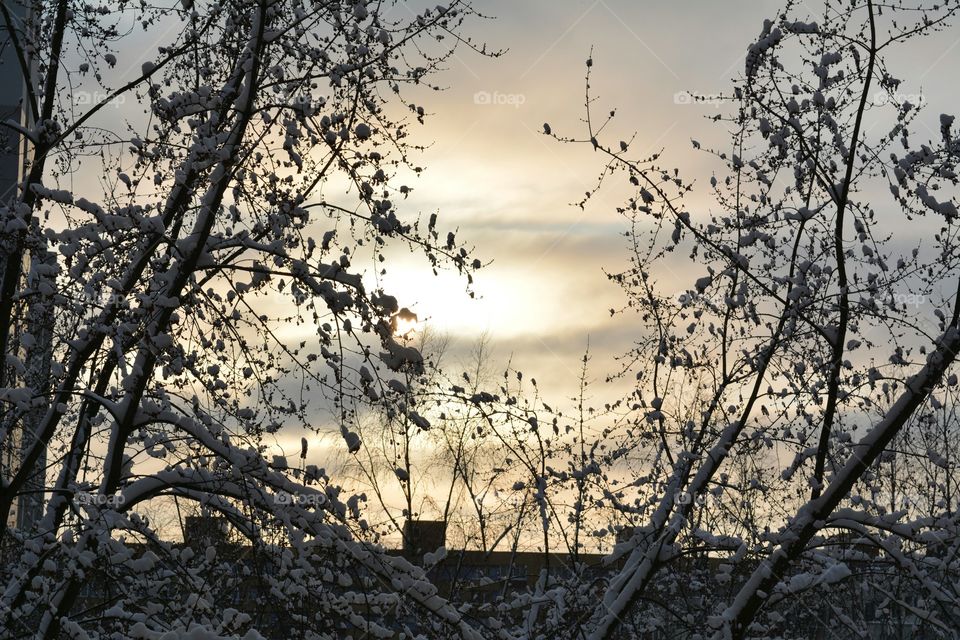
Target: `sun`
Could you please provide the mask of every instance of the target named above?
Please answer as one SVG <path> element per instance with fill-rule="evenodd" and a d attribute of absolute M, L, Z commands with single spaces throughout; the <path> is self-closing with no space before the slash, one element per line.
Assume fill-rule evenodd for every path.
<path fill-rule="evenodd" d="M 391 325 L 394 335 L 403 338 L 407 338 L 418 329 L 418 316 L 407 308 L 405 307 L 391 317 Z"/>

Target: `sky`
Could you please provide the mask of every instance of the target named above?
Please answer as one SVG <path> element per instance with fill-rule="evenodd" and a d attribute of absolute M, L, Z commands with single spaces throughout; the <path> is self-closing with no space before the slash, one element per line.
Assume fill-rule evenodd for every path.
<path fill-rule="evenodd" d="M 487 266 L 476 275 L 476 301 L 465 295 L 462 280 L 450 274 L 433 279 L 418 261 L 406 260 L 385 281 L 397 297 L 462 347 L 483 331 L 489 332 L 497 361 L 511 361 L 558 396 L 569 396 L 576 387 L 579 361 L 589 340 L 596 380 L 613 370 L 612 357 L 629 349 L 634 335 L 630 315 L 611 316 L 609 309 L 621 307 L 625 298 L 603 271 L 615 272 L 626 263 L 625 222 L 614 209 L 631 193 L 626 184 L 612 183 L 583 210 L 573 205 L 595 184 L 603 160 L 584 145 L 562 145 L 541 133 L 547 121 L 555 134 L 583 138 L 584 61 L 593 54 L 592 91 L 598 113 L 618 109 L 608 143 L 637 136 L 630 151 L 663 151 L 662 162 L 703 186 L 716 166 L 708 155 L 694 151 L 690 139 L 722 142 L 725 130 L 706 118 L 719 112 L 718 102 L 690 102 L 688 94 L 713 95 L 730 90 L 730 80 L 742 72 L 746 48 L 755 40 L 765 18 L 774 16 L 783 3 L 766 0 L 687 0 L 683 2 L 611 0 L 483 0 L 474 6 L 492 18 L 465 26 L 466 34 L 506 53 L 492 60 L 461 49 L 438 80 L 447 90 L 424 96 L 430 118 L 420 134 L 433 144 L 422 156 L 426 169 L 402 211 L 439 212 L 441 223 L 461 229 L 458 237 L 475 246 L 477 255 Z M 956 31 L 949 31 L 924 41 L 913 41 L 893 58 L 892 69 L 909 78 L 900 91 L 923 95 L 929 109 L 924 119 L 935 132 L 938 114 L 958 105 L 954 76 L 960 57 Z M 678 264 L 673 270 L 677 292 L 690 288 L 697 266 Z M 706 213 L 711 205 L 700 188 L 692 194 L 687 205 Z M 623 381 L 618 388 L 598 389 L 598 396 L 615 395 L 625 388 Z M 812 0 L 799 6 L 813 12 L 823 6 Z"/>
<path fill-rule="evenodd" d="M 722 147 L 727 137 L 724 127 L 708 120 L 720 112 L 720 101 L 691 101 L 690 95 L 711 96 L 730 91 L 732 79 L 742 73 L 746 49 L 756 39 L 765 18 L 776 16 L 781 0 L 475 0 L 474 7 L 490 18 L 468 21 L 463 34 L 504 54 L 488 58 L 461 47 L 434 81 L 445 88 L 406 96 L 427 109 L 426 125 L 415 131 L 414 143 L 429 145 L 416 162 L 427 170 L 410 184 L 413 193 L 397 206 L 404 221 L 438 213 L 441 229 L 454 228 L 485 266 L 475 274 L 474 297 L 467 296 L 464 277 L 449 271 L 433 277 L 424 257 L 402 253 L 392 258 L 383 286 L 436 331 L 451 336 L 450 358 L 466 360 L 472 343 L 487 333 L 493 350 L 492 370 L 510 364 L 537 380 L 547 402 L 560 408 L 577 390 L 581 358 L 589 342 L 592 359 L 590 402 L 596 406 L 616 399 L 631 388 L 629 378 L 608 384 L 603 379 L 617 368 L 613 359 L 631 348 L 640 324 L 628 313 L 612 315 L 626 302 L 623 293 L 604 275 L 622 270 L 627 260 L 626 222 L 615 210 L 633 191 L 623 178 L 612 182 L 582 209 L 575 205 L 595 184 L 604 160 L 586 144 L 564 145 L 542 133 L 546 121 L 558 136 L 584 138 L 584 76 L 587 57 L 593 60 L 591 84 L 597 113 L 618 112 L 605 141 L 632 140 L 631 153 L 639 156 L 661 151 L 661 166 L 674 167 L 696 188 L 685 202 L 693 216 L 708 216 L 712 206 L 705 187 L 713 171 L 723 171 L 708 154 L 694 151 L 691 139 Z M 939 113 L 956 111 L 960 98 L 955 71 L 960 63 L 960 30 L 954 29 L 914 42 L 891 59 L 892 73 L 906 79 L 900 90 L 904 96 L 923 96 L 929 110 L 919 121 L 937 138 Z M 704 269 L 678 256 L 666 267 L 665 294 L 687 291 Z M 120 57 L 135 71 L 147 47 L 134 39 Z M 299 451 L 300 433 L 289 431 L 278 437 L 280 450 Z M 922 229 L 923 223 L 899 227 L 896 242 L 909 243 Z M 396 4 L 391 11 L 414 13 L 430 2 L 415 0 Z M 311 447 L 311 462 L 321 463 L 328 450 Z M 822 3 L 809 0 L 796 4 L 814 14 Z M 73 176 L 82 182 L 86 177 L 82 170 Z"/>
<path fill-rule="evenodd" d="M 782 0 L 642 0 L 475 0 L 474 7 L 489 18 L 468 20 L 462 33 L 494 50 L 504 50 L 500 57 L 484 57 L 462 46 L 433 80 L 445 90 L 405 94 L 429 112 L 424 126 L 414 130 L 414 142 L 429 147 L 415 162 L 427 169 L 410 183 L 414 192 L 398 206 L 400 217 L 408 221 L 438 213 L 441 229 L 455 228 L 485 266 L 475 276 L 474 299 L 465 294 L 465 279 L 450 271 L 433 277 L 424 258 L 402 253 L 393 258 L 383 286 L 436 331 L 451 336 L 451 358 L 465 358 L 473 342 L 484 332 L 490 336 L 495 368 L 508 362 L 538 379 L 556 404 L 576 390 L 581 358 L 589 342 L 598 401 L 612 399 L 630 387 L 626 380 L 603 389 L 605 375 L 615 370 L 613 358 L 629 349 L 636 334 L 630 314 L 609 314 L 623 305 L 626 297 L 604 274 L 619 271 L 627 263 L 626 222 L 615 210 L 632 192 L 625 180 L 610 182 L 583 210 L 574 205 L 596 182 L 603 163 L 588 145 L 564 145 L 542 134 L 547 121 L 555 134 L 583 139 L 585 59 L 593 58 L 592 91 L 597 112 L 618 111 L 606 142 L 633 139 L 631 154 L 663 153 L 660 162 L 696 185 L 686 202 L 696 217 L 712 211 L 705 186 L 713 170 L 723 171 L 708 154 L 694 151 L 690 139 L 722 147 L 727 137 L 723 126 L 707 120 L 721 111 L 720 101 L 694 102 L 689 95 L 712 96 L 731 90 L 731 79 L 742 73 L 746 48 L 755 40 L 765 18 L 777 15 Z M 953 80 L 960 58 L 956 28 L 910 44 L 892 58 L 893 73 L 908 78 L 900 90 L 907 95 L 923 95 L 929 105 L 925 121 L 935 138 L 939 112 L 953 111 L 960 94 Z M 664 286 L 680 294 L 702 273 L 679 255 Z M 120 56 L 123 65 L 136 70 L 146 47 L 134 37 Z M 391 6 L 395 18 L 406 19 L 434 2 L 412 0 Z M 818 0 L 805 0 L 796 10 L 814 13 L 823 6 Z"/>

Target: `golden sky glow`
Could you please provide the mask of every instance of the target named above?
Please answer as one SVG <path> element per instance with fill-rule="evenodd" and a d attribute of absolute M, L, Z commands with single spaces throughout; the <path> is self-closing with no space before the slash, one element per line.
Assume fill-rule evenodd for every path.
<path fill-rule="evenodd" d="M 562 145 L 541 134 L 546 121 L 557 134 L 583 138 L 584 63 L 593 46 L 595 109 L 618 109 L 608 134 L 614 139 L 636 136 L 631 148 L 645 154 L 663 151 L 662 161 L 696 182 L 688 204 L 694 215 L 708 215 L 711 205 L 704 187 L 715 166 L 709 156 L 692 150 L 692 137 L 706 144 L 726 140 L 726 129 L 707 119 L 718 113 L 717 103 L 693 103 L 683 98 L 691 92 L 708 96 L 729 90 L 731 78 L 742 73 L 746 46 L 759 34 L 763 18 L 782 6 L 773 0 L 735 0 L 728 2 L 639 3 L 626 0 L 559 2 L 552 0 L 486 0 L 478 8 L 496 19 L 471 25 L 473 38 L 510 51 L 497 60 L 462 53 L 453 58 L 441 82 L 444 92 L 423 91 L 429 117 L 420 133 L 430 145 L 421 158 L 426 171 L 409 183 L 415 190 L 399 207 L 408 220 L 437 212 L 444 228 L 458 228 L 457 237 L 476 247 L 476 256 L 487 265 L 476 274 L 475 300 L 464 292 L 464 279 L 451 272 L 434 277 L 420 260 L 395 260 L 381 284 L 433 328 L 468 342 L 481 331 L 490 333 L 496 354 L 555 384 L 558 400 L 574 387 L 577 362 L 589 337 L 596 362 L 605 362 L 630 347 L 630 316 L 610 316 L 609 309 L 622 306 L 624 298 L 603 273 L 621 268 L 627 259 L 626 226 L 614 209 L 629 194 L 629 185 L 611 182 L 608 189 L 584 211 L 572 205 L 594 186 L 602 161 L 584 145 Z M 928 102 L 931 122 L 955 103 L 956 89 L 936 81 L 960 60 L 960 47 L 946 51 L 933 41 L 916 43 L 895 73 L 924 68 L 920 85 Z M 681 255 L 667 266 L 662 286 L 680 291 L 702 274 Z"/>

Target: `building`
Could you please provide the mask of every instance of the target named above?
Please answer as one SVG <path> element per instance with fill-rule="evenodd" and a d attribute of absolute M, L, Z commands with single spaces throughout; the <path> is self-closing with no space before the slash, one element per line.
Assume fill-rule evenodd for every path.
<path fill-rule="evenodd" d="M 48 385 L 52 334 L 52 315 L 49 310 L 34 306 L 21 305 L 14 310 L 16 319 L 9 345 L 20 345 L 19 338 L 27 326 L 37 345 L 27 353 L 22 351 L 18 354 L 28 370 L 21 374 L 18 383 L 41 391 Z M 0 97 L 0 121 L 14 121 L 25 127 L 30 125 L 29 111 L 26 107 L 26 80 L 10 34 L 6 28 L 0 27 Z M 19 196 L 18 188 L 23 179 L 28 148 L 26 139 L 9 127 L 0 128 L 0 207 L 5 207 Z M 23 453 L 35 443 L 35 425 L 44 411 L 42 406 L 24 416 L 0 415 L 7 436 L 0 447 L 0 476 L 5 478 L 19 469 Z M 10 512 L 7 525 L 28 530 L 43 515 L 46 457 L 45 450 Z M 23 274 L 29 274 L 31 261 L 51 262 L 56 257 L 43 247 L 31 247 L 23 255 Z M 2 0 L 15 26 L 23 25 L 29 14 L 28 4 L 15 0 Z M 0 243 L 0 271 L 10 252 L 18 250 L 7 242 L 10 238 L 1 238 Z"/>
<path fill-rule="evenodd" d="M 569 555 L 516 551 L 486 552 L 475 550 L 426 551 L 427 559 L 414 554 L 428 547 L 428 537 L 445 533 L 444 523 L 423 520 L 404 525 L 408 533 L 423 532 L 419 546 L 388 550 L 389 554 L 402 555 L 413 564 L 423 565 L 439 595 L 474 613 L 492 612 L 518 595 L 536 591 L 543 576 L 549 572 L 551 584 L 596 585 L 598 597 L 605 581 L 618 569 L 603 565 L 603 554 L 581 554 L 573 559 Z M 816 588 L 805 601 L 783 608 L 782 626 L 790 631 L 785 637 L 821 639 L 846 637 L 841 621 L 863 617 L 862 637 L 871 640 L 921 640 L 947 637 L 911 613 L 922 594 L 915 590 L 902 594 L 907 607 L 887 607 L 890 598 L 870 585 L 881 577 L 872 561 L 877 551 L 849 536 L 836 536 L 827 541 L 853 571 L 832 593 Z M 180 549 L 190 547 L 196 556 L 215 548 L 217 558 L 225 561 L 218 575 L 214 605 L 222 609 L 231 608 L 245 612 L 265 637 L 278 640 L 299 637 L 296 616 L 316 614 L 316 602 L 308 599 L 300 603 L 277 591 L 276 578 L 282 577 L 275 561 L 278 549 L 270 550 L 272 560 L 237 538 L 231 541 L 224 519 L 212 517 L 187 517 L 184 529 L 185 542 L 173 545 Z M 733 566 L 716 557 L 698 556 L 671 563 L 669 580 L 679 584 L 680 593 L 672 591 L 664 582 L 651 601 L 671 602 L 674 607 L 689 605 L 702 616 L 711 604 L 688 592 L 690 583 L 700 582 L 700 594 L 713 592 L 726 603 L 757 564 L 749 558 Z M 404 629 L 430 637 L 430 631 L 416 611 L 391 614 L 393 607 L 379 608 L 376 596 L 370 600 L 356 599 L 352 613 L 365 620 L 369 616 L 389 628 Z M 111 606 L 118 591 L 114 580 L 94 572 L 86 582 L 75 610 L 90 611 Z M 649 628 L 624 628 L 612 637 L 625 640 L 686 640 L 695 637 L 686 630 L 662 626 Z M 376 578 L 348 560 L 339 571 L 352 576 L 354 582 L 341 584 L 349 591 L 366 579 L 378 586 Z M 356 631 L 348 620 L 350 612 L 341 610 L 329 620 L 335 637 L 344 637 Z M 725 589 L 714 577 L 725 572 L 735 577 Z M 688 621 L 698 630 L 707 628 L 705 616 Z M 495 615 L 526 615 L 528 608 L 518 607 L 510 614 L 501 609 Z M 145 545 L 129 545 L 137 557 L 148 551 Z M 298 559 L 288 553 L 287 566 L 296 570 Z M 171 592 L 154 597 L 183 598 L 183 594 Z M 338 591 L 337 583 L 330 582 L 323 589 Z M 649 609 L 637 611 L 641 620 Z M 444 541 L 434 537 L 429 545 Z M 710 589 L 702 589 L 709 579 Z"/>

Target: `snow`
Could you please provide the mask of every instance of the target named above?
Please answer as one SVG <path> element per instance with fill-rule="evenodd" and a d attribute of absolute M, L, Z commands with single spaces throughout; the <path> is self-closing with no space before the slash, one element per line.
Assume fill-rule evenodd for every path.
<path fill-rule="evenodd" d="M 946 596 L 919 568 L 937 561 L 915 562 L 898 545 L 897 537 L 912 535 L 910 527 L 932 526 L 911 521 L 906 511 L 891 510 L 877 517 L 855 509 L 837 510 L 854 485 L 867 476 L 862 470 L 888 446 L 890 437 L 915 410 L 948 406 L 949 397 L 927 398 L 956 352 L 957 336 L 946 332 L 915 377 L 907 380 L 896 371 L 909 368 L 917 352 L 897 345 L 892 365 L 879 358 L 877 368 L 864 366 L 865 348 L 854 336 L 872 335 L 873 326 L 834 326 L 835 274 L 814 241 L 835 212 L 816 200 L 828 194 L 818 187 L 808 207 L 794 197 L 779 208 L 772 184 L 781 179 L 771 159 L 786 163 L 785 179 L 804 179 L 806 169 L 785 152 L 795 146 L 790 127 L 818 117 L 827 131 L 847 126 L 839 113 L 834 119 L 823 112 L 842 107 L 830 95 L 842 55 L 828 46 L 814 69 L 824 82 L 812 89 L 798 78 L 786 105 L 792 117 L 786 122 L 759 119 L 759 131 L 772 145 L 742 146 L 722 157 L 748 181 L 756 175 L 761 196 L 720 212 L 704 210 L 704 225 L 694 227 L 689 212 L 675 210 L 678 201 L 665 194 L 672 188 L 669 174 L 650 173 L 653 180 L 641 183 L 636 167 L 628 170 L 637 187 L 636 198 L 646 206 L 658 202 L 677 219 L 667 221 L 657 250 L 681 242 L 683 232 L 721 244 L 692 243 L 712 263 L 706 276 L 695 280 L 697 296 L 716 288 L 714 297 L 689 297 L 706 304 L 653 305 L 667 296 L 652 295 L 650 307 L 640 299 L 641 309 L 664 323 L 649 343 L 651 358 L 638 349 L 638 365 L 657 369 L 651 376 L 636 378 L 643 395 L 617 407 L 625 419 L 601 428 L 614 431 L 621 426 L 634 430 L 624 442 L 599 440 L 600 446 L 579 455 L 571 444 L 578 435 L 568 416 L 552 417 L 553 410 L 537 394 L 533 409 L 505 382 L 501 388 L 443 383 L 436 391 L 446 404 L 450 388 L 470 415 L 481 415 L 495 427 L 510 426 L 511 445 L 525 455 L 561 458 L 518 462 L 516 452 L 495 463 L 522 476 L 498 476 L 492 488 L 497 500 L 527 499 L 540 510 L 545 534 L 563 536 L 563 512 L 550 513 L 557 495 L 572 483 L 584 483 L 590 490 L 570 502 L 573 514 L 613 507 L 615 517 L 598 529 L 592 522 L 585 532 L 617 532 L 626 520 L 637 527 L 606 562 L 611 579 L 571 586 L 545 574 L 535 589 L 516 598 L 535 612 L 525 629 L 511 627 L 508 615 L 488 621 L 482 608 L 444 601 L 421 569 L 400 558 L 393 558 L 374 543 L 357 540 L 366 533 L 366 496 L 350 495 L 314 464 L 292 470 L 285 456 L 266 457 L 262 444 L 243 431 L 250 427 L 266 440 L 279 437 L 286 417 L 309 412 L 297 403 L 329 390 L 341 401 L 321 428 L 339 430 L 344 441 L 333 443 L 338 452 L 359 453 L 364 444 L 355 430 L 369 408 L 384 409 L 389 417 L 424 431 L 433 428 L 432 438 L 439 435 L 443 406 L 421 401 L 423 377 L 431 373 L 420 351 L 392 336 L 386 320 L 401 307 L 399 300 L 378 289 L 380 280 L 348 249 L 361 241 L 378 249 L 399 240 L 426 244 L 430 260 L 451 251 L 456 268 L 481 267 L 481 261 L 458 247 L 455 232 L 439 228 L 433 215 L 427 230 L 404 222 L 406 214 L 389 197 L 398 191 L 395 185 L 382 186 L 397 158 L 383 138 L 390 129 L 373 90 L 369 95 L 373 106 L 355 111 L 342 108 L 341 95 L 349 94 L 359 74 L 390 87 L 393 71 L 380 78 L 378 63 L 404 65 L 404 56 L 382 52 L 381 44 L 404 42 L 410 33 L 396 23 L 382 21 L 375 3 L 350 1 L 343 3 L 306 3 L 272 15 L 262 42 L 257 39 L 256 19 L 229 21 L 237 36 L 237 65 L 224 86 L 155 86 L 147 116 L 184 147 L 171 152 L 169 169 L 163 162 L 151 163 L 161 144 L 154 134 L 125 132 L 120 141 L 130 138 L 128 152 L 147 165 L 110 167 L 105 184 L 124 187 L 107 197 L 82 198 L 82 186 L 75 192 L 34 184 L 29 187 L 45 211 L 67 210 L 78 224 L 45 236 L 62 256 L 63 272 L 49 271 L 37 261 L 26 278 L 55 310 L 68 329 L 57 340 L 64 359 L 50 366 L 64 390 L 46 394 L 10 381 L 0 397 L 18 410 L 42 409 L 40 433 L 56 435 L 50 441 L 69 443 L 61 428 L 84 423 L 76 420 L 82 401 L 98 409 L 93 425 L 98 444 L 82 443 L 75 452 L 102 448 L 115 452 L 102 467 L 82 471 L 94 480 L 93 486 L 76 487 L 78 471 L 63 467 L 48 507 L 49 530 L 61 532 L 59 539 L 37 536 L 23 541 L 24 551 L 0 604 L 0 613 L 13 610 L 10 605 L 32 589 L 46 598 L 62 585 L 58 572 L 83 579 L 84 570 L 105 562 L 118 571 L 128 571 L 134 583 L 155 586 L 172 559 L 185 580 L 204 577 L 201 572 L 218 560 L 215 546 L 203 549 L 201 559 L 189 548 L 175 549 L 158 542 L 147 552 L 114 539 L 149 530 L 135 509 L 163 491 L 231 516 L 241 534 L 257 538 L 258 521 L 276 524 L 286 549 L 270 551 L 281 573 L 270 577 L 276 597 L 312 597 L 310 581 L 315 578 L 349 591 L 337 603 L 355 602 L 393 607 L 402 601 L 416 602 L 416 616 L 451 622 L 460 638 L 530 636 L 535 625 L 564 621 L 572 606 L 590 605 L 583 610 L 597 617 L 583 619 L 583 634 L 602 638 L 614 622 L 661 573 L 661 567 L 688 552 L 686 533 L 699 514 L 699 501 L 679 500 L 678 495 L 727 501 L 742 495 L 744 508 L 761 505 L 784 486 L 809 496 L 807 482 L 823 489 L 821 497 L 798 509 L 780 531 L 746 531 L 749 542 L 711 530 L 695 532 L 696 541 L 729 555 L 715 579 L 741 588 L 731 603 L 719 603 L 707 620 L 718 629 L 730 624 L 747 603 L 785 597 L 789 592 L 821 588 L 851 576 L 851 568 L 810 545 L 826 527 L 837 526 L 861 533 L 863 528 L 892 536 L 879 544 L 895 563 L 921 572 L 910 576 L 938 599 Z M 847 417 L 831 438 L 831 465 L 822 483 L 809 474 L 810 461 L 816 454 L 816 428 L 825 389 L 819 371 L 823 366 L 824 338 L 855 353 L 843 362 L 844 386 L 838 398 L 845 413 L 854 402 L 889 395 L 882 408 L 890 411 L 856 442 Z M 262 346 L 243 332 L 260 320 L 259 312 L 242 307 L 260 295 L 274 295 L 279 279 L 305 299 L 303 325 L 317 332 L 302 341 L 296 353 Z M 935 170 L 946 180 L 952 179 L 949 169 L 940 167 L 943 150 L 923 147 L 896 159 L 894 194 L 911 199 L 951 221 L 958 211 L 949 191 L 916 182 Z M 187 600 L 204 620 L 203 625 L 175 624 L 159 632 L 154 612 L 125 596 L 110 613 L 126 622 L 133 637 L 235 637 L 243 632 L 221 630 L 208 592 L 197 588 Z M 314 170 L 317 157 L 335 157 L 334 169 L 361 186 L 359 207 L 341 218 L 332 209 L 313 215 L 320 203 L 297 191 L 304 176 Z M 865 206 L 852 221 L 858 238 L 849 245 L 856 295 L 884 300 L 888 289 L 880 256 L 889 250 L 873 240 Z M 283 64 L 284 47 L 295 46 L 311 11 L 330 11 L 327 25 L 336 30 L 346 24 L 343 41 L 303 51 L 303 60 L 316 64 L 317 91 L 288 79 L 296 66 Z M 783 20 L 779 29 L 769 20 L 748 54 L 746 64 L 748 83 L 765 81 L 760 70 L 768 59 L 772 68 L 786 58 L 789 51 L 775 51 L 785 34 L 819 36 L 800 39 L 804 45 L 830 35 L 814 23 Z M 723 375 L 756 376 L 758 393 L 765 394 L 762 413 L 748 409 L 753 401 L 737 383 L 713 404 L 692 400 L 688 374 L 675 368 L 685 358 L 709 386 L 718 384 L 722 358 Z M 795 460 L 782 476 L 789 485 L 780 485 L 777 467 L 762 480 L 753 477 L 748 485 L 731 476 L 735 454 L 773 442 L 785 461 Z M 278 159 L 288 171 L 250 171 L 239 151 L 261 152 L 252 139 L 265 132 L 277 134 L 289 148 Z M 364 593 L 346 571 L 311 568 L 306 553 L 312 559 L 335 557 L 374 577 L 376 584 L 392 585 L 403 593 Z M 123 498 L 124 508 L 79 510 L 69 526 L 57 525 L 59 508 L 73 509 L 69 501 L 85 490 Z M 274 377 L 291 360 L 302 357 L 307 364 L 300 396 L 284 408 L 287 379 Z M 787 263 L 779 243 L 802 228 L 812 241 L 795 263 Z M 790 312 L 777 336 L 784 354 L 755 346 L 767 340 L 776 323 L 767 321 L 783 307 L 784 297 L 799 304 L 785 306 Z M 951 457 L 931 447 L 922 461 L 935 474 L 956 465 Z M 114 351 L 119 355 L 101 393 L 89 393 L 83 386 L 107 366 Z M 279 88 L 269 99 L 272 107 L 261 109 L 261 96 L 254 84 L 261 70 Z M 21 378 L 31 371 L 30 354 L 9 353 L 5 362 Z M 407 487 L 418 484 L 416 475 L 392 460 L 383 466 Z M 692 342 L 729 330 L 737 336 L 722 350 Z M 3 221 L 10 233 L 28 232 L 29 208 Z M 798 575 L 783 571 L 782 558 L 800 553 L 811 560 Z M 363 634 L 386 636 L 391 630 L 359 615 L 356 621 Z M 16 334 L 24 351 L 34 351 L 42 334 L 30 328 Z M 273 496 L 315 496 L 317 503 L 306 509 L 289 501 L 279 506 Z M 622 478 L 619 465 L 631 455 L 651 454 L 651 458 L 628 468 L 630 477 Z M 229 323 L 246 321 L 236 342 L 226 337 L 218 323 Z M 858 487 L 864 496 L 850 502 L 865 510 L 879 500 L 865 487 Z M 953 117 L 941 116 L 941 132 L 945 143 L 952 142 Z M 418 16 L 423 23 L 454 13 L 444 6 Z M 63 631 L 82 637 L 85 630 L 69 617 L 63 618 Z M 219 613 L 225 622 L 245 623 L 244 615 L 230 608 Z M 159 455 L 144 468 L 131 467 L 133 456 Z M 250 211 L 244 199 L 266 193 L 260 210 Z M 82 296 L 110 295 L 93 308 L 77 298 L 82 289 Z M 739 563 L 764 558 L 746 582 L 739 570 L 754 566 Z M 825 134 L 824 143 L 843 151 L 843 136 Z M 919 262 L 915 256 L 897 261 L 899 271 L 912 270 Z M 766 411 L 790 402 L 797 407 L 779 417 Z M 264 319 L 288 302 L 265 302 Z M 546 446 L 546 455 L 528 448 L 526 437 Z M 705 441 L 698 441 L 699 420 L 710 426 Z M 212 83 L 220 74 L 196 69 L 197 75 Z M 441 562 L 446 550 L 424 556 L 428 563 Z M 231 266 L 223 262 L 235 250 L 244 256 Z M 414 66 L 407 77 L 418 80 L 425 68 Z M 157 64 L 145 61 L 141 73 L 155 73 Z M 732 185 L 722 177 L 710 179 L 713 186 Z M 238 267 L 237 271 L 217 275 L 219 266 Z M 730 324 L 720 327 L 715 318 L 726 313 Z M 111 67 L 119 62 L 112 53 L 102 56 Z M 634 274 L 648 283 L 648 274 L 640 266 Z M 945 325 L 948 316 L 938 308 L 934 315 Z M 329 91 L 326 74 L 342 89 Z M 657 444 L 659 434 L 670 440 L 670 448 Z M 613 154 L 594 137 L 595 149 Z M 498 613 L 510 604 L 499 600 L 494 607 Z M 272 357 L 283 359 L 284 366 L 270 366 Z M 156 189 L 160 196 L 142 194 L 143 188 Z M 855 380 L 856 392 L 850 391 L 846 375 Z M 270 44 L 270 55 L 259 55 L 263 45 Z M 270 69 L 257 69 L 262 60 L 269 60 Z M 377 437 L 366 440 L 370 448 L 378 446 Z M 276 396 L 258 392 L 277 387 Z M 951 373 L 946 382 L 955 386 L 957 377 Z M 244 636 L 252 640 L 260 636 L 252 630 Z M 365 451 L 350 464 L 362 464 Z M 347 341 L 354 333 L 362 336 L 358 342 Z M 280 408 L 272 416 L 271 398 Z M 413 114 L 424 115 L 423 107 L 414 107 Z M 620 153 L 627 152 L 628 143 L 620 142 Z M 227 182 L 237 190 L 220 191 Z M 283 22 L 295 14 L 297 24 Z M 281 345 L 296 350 L 296 341 Z M 643 401 L 653 397 L 649 412 Z M 71 316 L 71 305 L 83 310 Z M 623 559 L 622 571 L 612 563 Z M 787 576 L 781 584 L 771 576 Z M 255 124 L 245 132 L 248 117 Z M 336 157 L 326 143 L 337 146 Z M 248 509 L 264 519 L 250 518 Z M 653 427 L 643 424 L 645 414 Z"/>
<path fill-rule="evenodd" d="M 816 22 L 808 23 L 800 21 L 794 21 L 792 22 L 785 22 L 783 26 L 785 31 L 795 34 L 815 34 L 819 32 L 819 28 Z"/>

